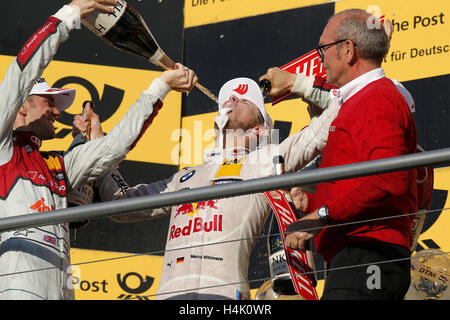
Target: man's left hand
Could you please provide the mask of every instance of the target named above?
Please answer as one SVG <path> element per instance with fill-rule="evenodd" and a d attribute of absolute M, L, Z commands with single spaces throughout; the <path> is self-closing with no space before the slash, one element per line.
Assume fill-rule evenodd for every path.
<path fill-rule="evenodd" d="M 72 135 L 74 136 L 81 132 L 89 132 L 88 140 L 91 140 L 105 136 L 101 127 L 101 123 L 98 115 L 92 109 L 91 102 L 87 102 L 85 106 L 85 116 L 81 115 L 75 115 L 74 117 Z"/>
<path fill-rule="evenodd" d="M 307 215 L 303 218 L 287 226 L 286 232 L 292 231 L 292 232 L 287 234 L 285 238 L 285 242 L 287 246 L 291 249 L 296 250 L 305 250 L 305 245 L 307 241 L 311 239 L 320 232 L 325 224 L 323 221 L 319 220 L 317 215 L 317 211 L 315 211 Z M 295 231 L 292 230 L 299 230 Z"/>

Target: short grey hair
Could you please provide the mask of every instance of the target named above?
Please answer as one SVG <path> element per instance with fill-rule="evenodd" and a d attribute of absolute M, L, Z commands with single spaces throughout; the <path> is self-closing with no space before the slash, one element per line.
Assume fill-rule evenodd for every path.
<path fill-rule="evenodd" d="M 375 62 L 377 65 L 381 65 L 382 61 L 389 51 L 390 41 L 383 26 L 380 23 L 378 28 L 374 26 L 370 19 L 377 19 L 365 11 L 360 9 L 349 9 L 335 15 L 334 17 L 346 14 L 345 16 L 336 29 L 335 38 L 337 41 L 342 40 L 349 40 L 353 42 L 358 49 L 361 58 Z"/>

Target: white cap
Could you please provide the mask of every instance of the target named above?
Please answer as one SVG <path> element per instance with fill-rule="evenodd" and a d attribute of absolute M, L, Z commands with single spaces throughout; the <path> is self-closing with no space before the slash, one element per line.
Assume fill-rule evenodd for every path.
<path fill-rule="evenodd" d="M 266 111 L 264 103 L 264 98 L 262 94 L 259 86 L 256 82 L 251 79 L 242 77 L 230 80 L 223 85 L 220 90 L 218 99 L 219 101 L 219 108 L 222 108 L 223 104 L 228 101 L 231 95 L 234 95 L 239 98 L 249 100 L 257 106 L 263 117 L 265 122 L 265 127 L 269 129 L 273 129 L 273 124 L 272 120 Z"/>
<path fill-rule="evenodd" d="M 75 98 L 75 89 L 65 88 L 67 89 L 57 88 L 51 88 L 45 80 L 46 79 L 42 78 L 37 79 L 35 84 L 32 89 L 29 95 L 53 95 L 55 103 L 59 111 L 63 111 L 72 105 Z"/>

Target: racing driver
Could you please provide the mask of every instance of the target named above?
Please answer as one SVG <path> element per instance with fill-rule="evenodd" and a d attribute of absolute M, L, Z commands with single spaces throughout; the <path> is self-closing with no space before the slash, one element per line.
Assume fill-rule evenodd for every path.
<path fill-rule="evenodd" d="M 178 64 L 176 70 L 165 72 L 145 90 L 120 123 L 104 137 L 90 141 L 66 153 L 40 152 L 42 140 L 55 138 L 54 121 L 61 116 L 61 112 L 73 102 L 74 90 L 51 88 L 40 76 L 55 54 L 60 44 L 66 40 L 81 18 L 97 9 L 106 12 L 113 11 L 103 5 L 114 5 L 116 0 L 74 0 L 48 19 L 45 25 L 30 38 L 8 69 L 0 87 L 0 101 L 2 111 L 0 115 L 0 218 L 67 208 L 66 194 L 70 188 L 74 188 L 100 176 L 116 165 L 136 143 L 162 106 L 162 101 L 169 90 L 189 91 L 197 80 L 194 73 Z M 70 277 L 70 241 L 68 223 L 4 232 L 0 234 L 0 299 L 70 299 L 75 297 Z"/>
<path fill-rule="evenodd" d="M 241 196 L 122 214 L 111 218 L 118 222 L 132 222 L 170 214 L 170 220 L 162 273 L 156 299 L 250 299 L 250 294 L 247 280 L 250 255 L 256 243 L 256 236 L 260 235 L 266 220 L 271 211 L 270 205 L 262 193 Z M 204 151 L 204 164 L 198 166 L 185 168 L 175 174 L 169 179 L 148 184 L 142 184 L 126 189 L 118 173 L 107 175 L 100 179 L 100 196 L 102 201 L 142 196 L 227 183 L 273 175 L 275 171 L 272 162 L 273 156 L 280 155 L 284 156 L 286 172 L 297 171 L 313 160 L 322 150 L 326 142 L 329 124 L 336 117 L 337 105 L 332 104 L 318 117 L 312 118 L 308 127 L 290 136 L 278 145 L 271 143 L 270 136 L 272 121 L 265 109 L 263 96 L 257 83 L 249 78 L 237 78 L 224 83 L 219 93 L 219 115 L 215 118 L 216 134 L 216 149 Z M 302 95 L 307 100 L 320 105 L 325 105 L 317 100 L 324 99 L 329 100 L 323 88 L 308 87 L 303 76 L 294 86 L 292 92 Z M 305 93 L 304 88 L 310 89 Z"/>

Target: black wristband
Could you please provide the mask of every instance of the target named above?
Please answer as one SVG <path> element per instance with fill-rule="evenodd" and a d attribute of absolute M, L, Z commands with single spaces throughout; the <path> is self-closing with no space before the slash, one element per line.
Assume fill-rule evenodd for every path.
<path fill-rule="evenodd" d="M 318 234 L 322 229 L 325 225 L 325 224 L 322 220 L 314 219 L 305 219 L 303 220 L 299 220 L 294 222 L 286 227 L 286 231 L 287 233 L 298 232 L 307 232 L 313 234 Z"/>

